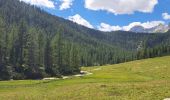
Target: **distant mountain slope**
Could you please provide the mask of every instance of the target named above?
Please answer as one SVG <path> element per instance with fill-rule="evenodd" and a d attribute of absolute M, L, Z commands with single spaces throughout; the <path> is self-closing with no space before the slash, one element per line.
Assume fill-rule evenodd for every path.
<path fill-rule="evenodd" d="M 145 32 L 145 28 L 142 26 L 138 25 L 133 27 L 129 30 L 132 32 L 141 32 L 139 33 Z"/>
<path fill-rule="evenodd" d="M 169 26 L 161 24 L 158 24 L 160 25 L 150 28 L 144 28 L 144 27 L 139 25 L 135 26 L 130 29 L 131 32 L 146 33 L 163 33 L 167 32 L 170 28 Z"/>

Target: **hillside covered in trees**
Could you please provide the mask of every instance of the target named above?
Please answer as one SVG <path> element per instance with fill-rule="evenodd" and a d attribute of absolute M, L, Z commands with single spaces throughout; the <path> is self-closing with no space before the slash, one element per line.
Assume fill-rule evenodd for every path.
<path fill-rule="evenodd" d="M 80 66 L 88 66 L 97 65 L 112 64 L 124 62 L 133 60 L 153 57 L 158 56 L 168 55 L 170 52 L 170 30 L 166 33 L 160 33 L 154 34 L 126 32 L 122 31 L 110 32 L 103 32 L 91 29 L 90 29 L 59 17 L 51 15 L 42 10 L 38 8 L 24 3 L 17 0 L 1 0 L 0 3 L 0 80 L 19 79 L 37 79 L 49 76 L 58 76 L 64 75 L 75 74 L 80 72 Z"/>

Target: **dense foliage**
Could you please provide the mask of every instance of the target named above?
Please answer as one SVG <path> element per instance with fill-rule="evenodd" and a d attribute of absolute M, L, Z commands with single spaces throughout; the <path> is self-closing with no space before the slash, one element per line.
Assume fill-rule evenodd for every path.
<path fill-rule="evenodd" d="M 17 79 L 35 79 L 42 78 L 46 76 L 60 76 L 62 75 L 80 73 L 80 66 L 87 66 L 109 64 L 119 63 L 133 60 L 165 55 L 169 54 L 170 32 L 162 34 L 158 34 L 136 33 L 119 31 L 115 32 L 106 33 L 91 29 L 81 26 L 69 21 L 49 14 L 42 10 L 38 8 L 24 3 L 17 0 L 1 0 L 0 3 L 0 80 Z M 155 49 L 162 52 L 157 53 L 153 52 Z M 166 52 L 160 45 L 163 44 L 163 48 L 168 48 Z M 149 55 L 153 56 L 147 56 L 149 51 Z"/>

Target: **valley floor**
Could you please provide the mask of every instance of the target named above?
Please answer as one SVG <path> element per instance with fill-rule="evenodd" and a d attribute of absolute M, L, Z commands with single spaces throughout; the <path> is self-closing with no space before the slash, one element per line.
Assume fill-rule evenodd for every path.
<path fill-rule="evenodd" d="M 83 67 L 82 70 L 87 71 L 94 74 L 92 74 L 80 77 L 73 77 L 68 79 L 52 80 L 34 80 L 12 81 L 4 81 L 0 82 L 0 100 L 162 100 L 166 98 L 170 98 L 170 56 L 166 56 L 168 57 L 164 57 L 142 60 L 129 62 L 127 63 L 112 65 L 103 66 L 87 67 Z"/>

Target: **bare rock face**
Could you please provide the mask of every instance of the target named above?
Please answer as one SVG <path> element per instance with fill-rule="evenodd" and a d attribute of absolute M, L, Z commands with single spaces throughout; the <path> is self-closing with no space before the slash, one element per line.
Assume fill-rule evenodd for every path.
<path fill-rule="evenodd" d="M 145 32 L 145 28 L 142 26 L 138 25 L 133 27 L 129 30 L 133 32 L 144 33 Z"/>
<path fill-rule="evenodd" d="M 130 31 L 140 33 L 163 33 L 167 32 L 170 28 L 170 26 L 161 24 L 158 24 L 160 25 L 150 28 L 145 28 L 142 26 L 138 25 L 131 28 Z"/>

